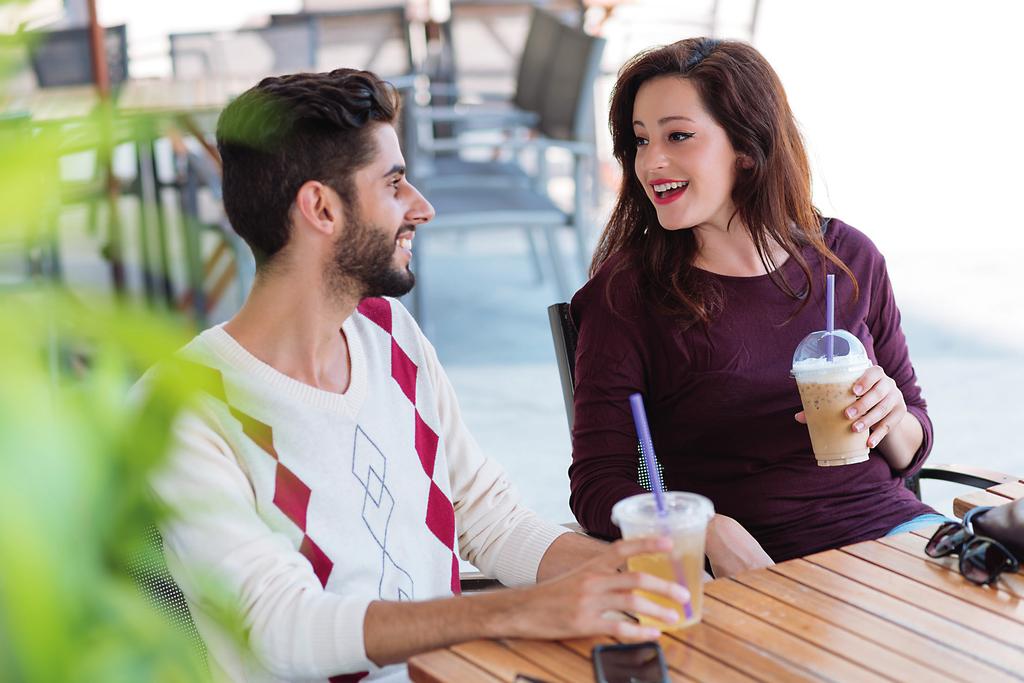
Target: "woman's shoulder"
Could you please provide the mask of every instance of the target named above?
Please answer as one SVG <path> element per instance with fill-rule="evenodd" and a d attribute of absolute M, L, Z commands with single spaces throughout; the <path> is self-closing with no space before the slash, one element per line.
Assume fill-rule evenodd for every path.
<path fill-rule="evenodd" d="M 827 218 L 822 221 L 825 242 L 829 249 L 854 271 L 864 268 L 870 270 L 875 266 L 884 262 L 884 257 L 876 245 L 865 233 L 837 218 Z"/>
<path fill-rule="evenodd" d="M 609 256 L 586 283 L 572 296 L 571 307 L 574 318 L 578 325 L 582 318 L 596 317 L 600 318 L 612 313 L 622 316 L 630 317 L 640 309 L 639 272 L 635 265 L 635 254 L 628 250 L 623 250 Z"/>

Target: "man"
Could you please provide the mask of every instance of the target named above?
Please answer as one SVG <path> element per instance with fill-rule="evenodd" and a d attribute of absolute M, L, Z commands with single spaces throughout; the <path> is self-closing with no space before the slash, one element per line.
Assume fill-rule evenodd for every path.
<path fill-rule="evenodd" d="M 415 284 L 409 268 L 415 232 L 433 216 L 433 208 L 407 180 L 395 128 L 399 102 L 392 88 L 367 72 L 341 71 L 268 78 L 230 104 L 218 121 L 218 146 L 223 158 L 223 198 L 229 220 L 257 257 L 257 277 L 245 305 L 228 323 L 204 331 L 180 355 L 205 370 L 209 397 L 200 410 L 179 419 L 171 462 L 154 488 L 180 515 L 164 528 L 169 567 L 187 597 L 208 648 L 215 678 L 235 681 L 405 679 L 403 661 L 416 653 L 479 637 L 563 638 L 607 633 L 629 641 L 657 637 L 657 630 L 604 615 L 620 609 L 673 622 L 675 613 L 633 592 L 638 588 L 678 601 L 687 599 L 683 587 L 644 574 L 618 571 L 629 555 L 666 550 L 667 541 L 650 539 L 605 545 L 542 520 L 524 507 L 499 466 L 483 456 L 462 422 L 454 393 L 431 345 L 396 298 Z M 237 647 L 212 618 L 210 579 L 239 604 L 250 650 Z M 459 597 L 458 554 L 509 586 L 538 585 Z"/>

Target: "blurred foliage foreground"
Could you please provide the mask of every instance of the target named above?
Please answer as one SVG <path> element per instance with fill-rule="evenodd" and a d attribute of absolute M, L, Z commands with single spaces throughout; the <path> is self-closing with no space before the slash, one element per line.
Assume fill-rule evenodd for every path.
<path fill-rule="evenodd" d="M 146 481 L 166 453 L 172 418 L 190 399 L 189 377 L 183 372 L 157 374 L 144 401 L 129 401 L 129 389 L 145 369 L 171 355 L 191 335 L 183 321 L 82 292 L 70 293 L 56 284 L 30 280 L 13 289 L 0 282 L 0 681 L 7 683 L 65 681 L 196 681 L 206 677 L 205 665 L 186 639 L 139 590 L 128 574 L 129 561 L 154 550 L 143 541 L 145 529 L 163 514 L 150 495 Z M 25 234 L 56 221 L 57 167 L 66 130 L 38 130 L 27 116 L 0 116 L 0 245 L 22 243 Z M 0 56 L 0 101 L 12 66 Z"/>

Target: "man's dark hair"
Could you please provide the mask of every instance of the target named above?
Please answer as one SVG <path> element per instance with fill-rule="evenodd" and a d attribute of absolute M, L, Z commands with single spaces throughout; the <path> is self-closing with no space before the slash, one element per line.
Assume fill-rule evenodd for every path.
<path fill-rule="evenodd" d="M 234 230 L 250 245 L 258 266 L 262 266 L 287 244 L 290 232 L 289 210 L 300 187 L 309 180 L 318 180 L 337 192 L 350 212 L 356 199 L 352 174 L 369 163 L 376 150 L 367 124 L 374 122 L 395 124 L 401 103 L 395 88 L 367 71 L 339 69 L 326 73 L 307 73 L 265 78 L 227 106 L 218 119 L 216 138 L 223 163 L 223 205 Z"/>

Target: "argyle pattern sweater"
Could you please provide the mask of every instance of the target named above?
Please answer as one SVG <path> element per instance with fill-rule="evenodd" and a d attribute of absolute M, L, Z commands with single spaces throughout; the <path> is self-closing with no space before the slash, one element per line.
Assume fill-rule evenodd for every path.
<path fill-rule="evenodd" d="M 215 681 L 309 681 L 406 680 L 405 666 L 378 668 L 365 656 L 362 625 L 368 604 L 375 600 L 426 600 L 459 592 L 457 554 L 508 586 L 533 583 L 542 554 L 564 528 L 545 522 L 519 504 L 519 496 L 498 464 L 486 458 L 463 424 L 454 392 L 433 349 L 407 311 L 396 300 L 367 298 L 343 325 L 351 360 L 351 384 L 344 394 L 323 391 L 289 378 L 250 354 L 219 326 L 204 331 L 179 354 L 202 368 L 205 392 L 201 407 L 177 420 L 172 458 L 153 484 L 158 496 L 179 513 L 163 530 L 169 570 L 184 592 L 209 652 Z M 240 647 L 218 626 L 216 596 L 226 595 L 240 610 L 248 646 Z"/>

